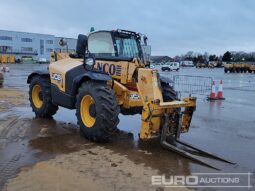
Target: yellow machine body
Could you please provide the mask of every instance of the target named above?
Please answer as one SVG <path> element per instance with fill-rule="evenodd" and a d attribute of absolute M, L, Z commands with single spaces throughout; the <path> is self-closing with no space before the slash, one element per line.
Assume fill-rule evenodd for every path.
<path fill-rule="evenodd" d="M 188 131 L 190 124 L 193 112 L 196 106 L 196 98 L 192 97 L 185 98 L 181 101 L 163 102 L 162 90 L 160 84 L 158 71 L 156 70 L 145 68 L 144 64 L 138 59 L 133 59 L 132 62 L 124 61 L 114 61 L 96 60 L 94 68 L 109 74 L 112 78 L 114 80 L 107 83 L 114 89 L 116 97 L 120 106 L 127 109 L 135 107 L 142 107 L 140 136 L 141 139 L 147 139 L 159 134 L 162 122 L 162 118 L 165 113 L 172 113 L 174 110 L 184 108 L 183 110 L 181 132 L 183 133 Z M 52 62 L 49 66 L 50 76 L 57 74 L 61 75 L 60 80 L 58 79 L 51 78 L 51 83 L 55 84 L 64 94 L 66 90 L 66 73 L 76 67 L 83 65 L 83 60 L 81 59 L 70 58 L 66 53 L 57 53 L 58 61 Z M 137 80 L 133 79 L 135 74 L 137 74 Z M 52 59 L 55 60 L 54 56 L 57 54 L 52 54 Z M 188 112 L 192 108 L 192 112 Z"/>

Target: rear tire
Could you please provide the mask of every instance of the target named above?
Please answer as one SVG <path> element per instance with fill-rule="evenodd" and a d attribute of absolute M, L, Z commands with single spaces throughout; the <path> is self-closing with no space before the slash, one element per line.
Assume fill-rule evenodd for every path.
<path fill-rule="evenodd" d="M 50 79 L 49 79 L 46 77 L 38 76 L 36 76 L 32 78 L 29 88 L 29 98 L 30 104 L 34 113 L 35 113 L 36 117 L 45 118 L 50 118 L 57 112 L 58 108 L 58 106 L 52 103 L 51 93 L 51 89 L 50 85 L 51 85 Z"/>
<path fill-rule="evenodd" d="M 101 83 L 89 81 L 83 83 L 79 89 L 77 96 L 76 103 L 76 115 L 78 120 L 78 124 L 83 135 L 90 140 L 100 142 L 104 141 L 108 141 L 113 134 L 117 131 L 117 126 L 119 122 L 119 117 L 118 119 L 119 112 L 119 108 L 114 91 L 108 86 L 104 83 Z M 85 101 L 89 98 L 92 101 Z"/>

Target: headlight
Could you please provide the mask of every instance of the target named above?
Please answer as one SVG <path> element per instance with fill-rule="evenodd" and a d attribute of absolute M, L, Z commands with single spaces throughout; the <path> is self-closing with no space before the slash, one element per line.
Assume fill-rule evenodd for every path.
<path fill-rule="evenodd" d="M 87 58 L 85 62 L 86 62 L 86 65 L 91 66 L 95 65 L 94 64 L 94 59 L 92 58 Z"/>
<path fill-rule="evenodd" d="M 96 61 L 95 56 L 94 54 L 88 53 L 84 59 L 84 68 L 88 70 L 93 70 L 94 66 Z"/>

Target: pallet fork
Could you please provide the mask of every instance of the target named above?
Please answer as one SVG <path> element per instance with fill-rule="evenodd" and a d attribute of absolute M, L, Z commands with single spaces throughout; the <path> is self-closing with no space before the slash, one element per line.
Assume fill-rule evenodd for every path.
<path fill-rule="evenodd" d="M 211 168 L 218 170 L 220 170 L 220 169 L 210 164 L 204 160 L 197 156 L 186 151 L 182 149 L 178 148 L 176 143 L 180 144 L 186 147 L 198 152 L 198 154 L 200 154 L 205 157 L 210 158 L 231 164 L 237 164 L 233 162 L 225 159 L 212 153 L 205 151 L 190 144 L 180 140 L 179 137 L 180 137 L 180 133 L 181 121 L 179 122 L 179 126 L 177 132 L 175 136 L 167 137 L 166 134 L 169 122 L 169 115 L 170 114 L 166 113 L 164 115 L 164 124 L 161 133 L 161 141 L 160 139 L 161 145 L 162 147 L 171 151 L 179 154 L 194 161 L 204 165 Z M 170 141 L 168 142 L 167 140 L 169 137 Z M 171 144 L 170 142 L 171 140 Z"/>

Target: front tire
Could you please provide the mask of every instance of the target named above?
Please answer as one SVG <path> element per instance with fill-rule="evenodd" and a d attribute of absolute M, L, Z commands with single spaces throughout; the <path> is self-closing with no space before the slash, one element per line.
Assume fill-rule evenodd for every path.
<path fill-rule="evenodd" d="M 172 86 L 171 87 L 168 83 L 162 82 L 161 83 L 163 97 L 163 101 L 166 102 L 178 100 L 178 93 L 174 90 Z"/>
<path fill-rule="evenodd" d="M 168 131 L 166 135 L 167 137 L 171 137 L 171 138 L 175 137 L 179 138 L 177 132 L 177 130 L 179 123 L 181 108 L 176 108 L 176 109 L 172 111 L 169 117 L 169 127 Z M 169 102 L 179 100 L 178 97 L 178 93 L 174 90 L 172 86 L 171 87 L 168 83 L 162 82 L 161 83 L 163 97 L 163 101 L 165 102 Z M 162 123 L 164 121 L 164 118 L 160 118 L 162 119 Z M 162 128 L 161 128 L 160 133 L 161 135 L 162 131 Z M 161 124 L 161 127 L 163 127 L 162 126 L 164 123 Z"/>
<path fill-rule="evenodd" d="M 45 118 L 52 118 L 53 115 L 57 112 L 58 108 L 58 106 L 52 103 L 50 81 L 47 77 L 37 76 L 36 76 L 32 78 L 29 88 L 29 96 L 30 104 L 34 113 L 35 113 L 36 117 Z"/>
<path fill-rule="evenodd" d="M 119 108 L 114 91 L 108 86 L 104 83 L 101 83 L 89 81 L 83 83 L 79 89 L 77 96 L 76 103 L 76 115 L 78 120 L 78 124 L 82 133 L 90 140 L 100 142 L 108 141 L 111 137 L 116 132 L 119 121 L 118 114 L 119 116 Z"/>

